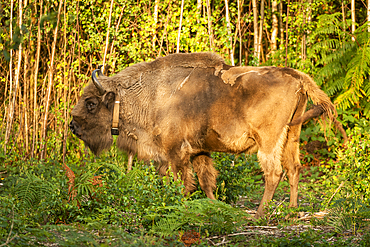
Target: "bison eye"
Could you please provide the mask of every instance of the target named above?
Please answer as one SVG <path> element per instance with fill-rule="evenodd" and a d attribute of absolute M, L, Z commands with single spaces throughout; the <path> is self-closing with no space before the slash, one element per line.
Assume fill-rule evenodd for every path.
<path fill-rule="evenodd" d="M 87 109 L 89 112 L 93 112 L 96 108 L 98 104 L 99 101 L 95 98 L 89 98 L 91 99 L 87 99 L 85 102 L 85 105 Z"/>

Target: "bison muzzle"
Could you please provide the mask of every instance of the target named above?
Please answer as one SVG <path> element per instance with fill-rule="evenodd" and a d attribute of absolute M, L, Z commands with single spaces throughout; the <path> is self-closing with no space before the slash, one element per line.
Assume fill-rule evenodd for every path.
<path fill-rule="evenodd" d="M 299 138 L 302 124 L 305 120 L 321 115 L 330 121 L 338 123 L 336 119 L 337 113 L 329 98 L 308 75 L 294 69 L 274 67 L 235 67 L 227 65 L 218 55 L 211 53 L 194 53 L 190 54 L 175 54 L 160 58 L 148 63 L 144 62 L 129 67 L 111 77 L 104 76 L 98 68 L 92 75 L 92 82 L 84 89 L 84 93 L 72 112 L 73 119 L 70 124 L 71 132 L 84 141 L 94 154 L 98 155 L 102 151 L 109 148 L 113 142 L 111 130 L 115 100 L 119 99 L 119 115 L 117 147 L 129 153 L 136 154 L 139 160 L 154 161 L 160 174 L 166 174 L 168 169 L 173 172 L 176 180 L 179 171 L 187 192 L 194 191 L 193 172 L 197 173 L 201 187 L 209 198 L 214 199 L 213 191 L 216 186 L 217 172 L 210 157 L 210 152 L 247 153 L 256 152 L 265 177 L 265 191 L 257 213 L 257 217 L 264 215 L 264 206 L 271 200 L 283 173 L 282 168 L 286 169 L 290 185 L 290 206 L 297 206 L 298 186 L 299 175 L 301 166 L 299 158 Z M 315 103 L 313 109 L 305 113 L 308 97 Z"/>

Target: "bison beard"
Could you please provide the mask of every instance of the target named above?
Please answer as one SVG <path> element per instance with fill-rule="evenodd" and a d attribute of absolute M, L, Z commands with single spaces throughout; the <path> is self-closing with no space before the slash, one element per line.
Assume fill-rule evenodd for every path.
<path fill-rule="evenodd" d="M 117 93 L 120 100 L 118 148 L 137 155 L 139 159 L 147 161 L 153 160 L 157 166 L 159 173 L 164 175 L 169 168 L 176 178 L 179 171 L 187 192 L 194 190 L 193 171 L 197 173 L 201 187 L 209 198 L 214 199 L 213 191 L 216 187 L 217 172 L 210 157 L 210 152 L 248 153 L 256 152 L 265 177 L 265 191 L 257 213 L 257 217 L 264 215 L 264 206 L 271 200 L 282 175 L 282 166 L 287 170 L 290 186 L 290 206 L 297 206 L 299 172 L 301 167 L 299 159 L 299 139 L 302 122 L 322 114 L 330 122 L 334 121 L 340 128 L 335 108 L 328 97 L 308 75 L 293 69 L 272 67 L 234 67 L 226 65 L 218 55 L 211 53 L 195 53 L 191 54 L 173 54 L 148 63 L 142 63 L 131 66 L 112 77 L 106 77 L 98 70 L 93 71 L 93 82 L 86 87 L 82 96 L 72 112 L 73 119 L 70 125 L 72 132 L 85 142 L 96 155 L 103 150 L 109 148 L 113 141 L 110 131 L 112 120 L 114 99 Z M 308 96 L 315 104 L 314 109 L 305 113 Z M 341 129 L 345 138 L 345 132 Z"/>

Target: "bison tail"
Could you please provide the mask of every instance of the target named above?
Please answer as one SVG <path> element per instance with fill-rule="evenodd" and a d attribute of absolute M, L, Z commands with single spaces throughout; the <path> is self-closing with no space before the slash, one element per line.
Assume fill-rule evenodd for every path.
<path fill-rule="evenodd" d="M 334 105 L 331 101 L 327 94 L 319 88 L 312 78 L 302 72 L 298 71 L 301 76 L 302 80 L 301 79 L 302 86 L 303 91 L 307 93 L 308 97 L 313 101 L 314 105 L 311 109 L 306 112 L 300 117 L 291 122 L 289 126 L 300 124 L 312 118 L 316 117 L 321 116 L 324 124 L 324 128 L 326 128 L 326 122 L 329 126 L 333 123 L 343 136 L 345 142 L 348 140 L 347 136 L 345 132 L 341 123 L 337 119 L 338 115 Z"/>
<path fill-rule="evenodd" d="M 296 125 L 301 124 L 310 119 L 321 116 L 322 115 L 324 111 L 321 105 L 314 105 L 309 111 L 305 112 L 302 116 L 297 118 L 288 124 L 289 126 L 293 126 Z"/>

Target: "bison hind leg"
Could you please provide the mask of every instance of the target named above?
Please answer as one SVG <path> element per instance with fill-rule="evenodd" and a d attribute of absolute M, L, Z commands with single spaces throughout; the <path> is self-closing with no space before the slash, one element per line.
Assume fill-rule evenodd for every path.
<path fill-rule="evenodd" d="M 280 181 L 283 174 L 281 163 L 281 159 L 284 145 L 285 145 L 287 136 L 288 127 L 284 127 L 281 133 L 274 146 L 268 145 L 263 146 L 258 150 L 257 155 L 262 169 L 264 173 L 265 181 L 265 190 L 261 202 L 257 211 L 256 217 L 258 218 L 265 215 L 265 208 L 272 198 Z"/>
<path fill-rule="evenodd" d="M 209 153 L 201 153 L 194 157 L 192 163 L 194 170 L 197 174 L 198 175 L 199 183 L 202 189 L 206 194 L 208 198 L 213 199 L 215 199 L 213 192 L 213 191 L 216 187 L 216 181 L 218 173 L 216 169 L 215 169 L 213 165 L 213 161 Z"/>
<path fill-rule="evenodd" d="M 185 189 L 185 195 L 188 195 L 196 189 L 194 181 L 193 171 L 192 170 L 189 161 L 189 163 L 185 165 L 180 169 L 181 173 L 181 179 L 184 183 Z"/>
<path fill-rule="evenodd" d="M 299 155 L 299 146 L 300 126 L 295 126 L 290 129 L 288 136 L 288 140 L 285 147 L 283 152 L 282 161 L 283 167 L 287 170 L 287 174 L 290 186 L 290 207 L 297 207 L 298 195 L 298 187 L 300 171 L 302 167 L 300 162 Z"/>

